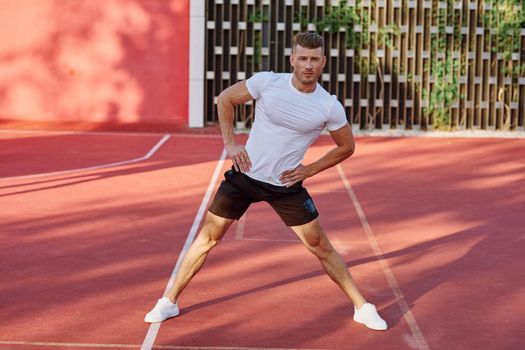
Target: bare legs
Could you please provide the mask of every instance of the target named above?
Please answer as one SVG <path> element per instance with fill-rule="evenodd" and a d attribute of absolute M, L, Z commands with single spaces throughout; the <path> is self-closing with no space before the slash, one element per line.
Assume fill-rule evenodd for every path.
<path fill-rule="evenodd" d="M 343 259 L 333 247 L 324 232 L 318 219 L 316 219 L 304 225 L 291 227 L 293 230 L 309 250 L 318 257 L 324 269 L 330 277 L 343 291 L 351 300 L 358 309 L 366 302 L 354 282 Z M 219 217 L 209 212 L 208 212 L 204 225 L 184 258 L 173 285 L 167 294 L 167 296 L 174 304 L 183 290 L 194 276 L 200 269 L 205 261 L 210 250 L 219 243 L 234 220 Z"/>
<path fill-rule="evenodd" d="M 199 271 L 205 261 L 210 250 L 218 244 L 234 220 L 222 218 L 211 213 L 207 212 L 206 220 L 201 230 L 185 256 L 176 277 L 173 285 L 166 295 L 174 304 L 182 291 L 187 285 L 195 274 Z"/>
<path fill-rule="evenodd" d="M 308 223 L 300 226 L 293 226 L 292 229 L 305 245 L 320 261 L 324 269 L 330 277 L 343 291 L 351 300 L 355 307 L 359 309 L 366 301 L 360 293 L 348 270 L 347 266 L 338 252 L 334 249 L 323 230 L 318 218 Z"/>

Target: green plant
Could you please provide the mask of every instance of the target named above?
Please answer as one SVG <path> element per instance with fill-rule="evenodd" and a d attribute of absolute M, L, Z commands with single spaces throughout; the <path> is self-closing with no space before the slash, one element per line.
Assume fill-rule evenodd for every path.
<path fill-rule="evenodd" d="M 301 32 L 303 32 L 307 30 L 308 20 L 307 12 L 307 8 L 305 7 L 300 7 L 300 9 L 295 12 L 293 18 L 294 23 L 299 23 Z"/>
<path fill-rule="evenodd" d="M 396 24 L 389 24 L 387 25 L 379 28 L 378 31 L 378 45 L 383 45 L 383 44 L 388 48 L 394 48 L 394 37 L 396 37 L 400 35 L 400 29 L 398 25 Z"/>
<path fill-rule="evenodd" d="M 330 6 L 326 7 L 324 16 L 315 23 L 319 31 L 327 30 L 332 33 L 338 32 L 341 28 L 345 28 L 346 36 L 346 47 L 355 49 L 357 48 L 356 44 L 358 36 L 354 29 L 355 24 L 360 24 L 360 19 L 354 7 L 347 6 L 345 2 L 341 1 L 337 7 Z"/>
<path fill-rule="evenodd" d="M 262 57 L 262 35 L 261 31 L 255 31 L 254 36 L 254 48 L 253 61 L 255 65 L 255 70 L 259 70 Z M 270 21 L 269 15 L 263 13 L 260 9 L 256 9 L 248 18 L 248 22 L 255 23 L 266 23 Z"/>
<path fill-rule="evenodd" d="M 513 127 L 510 106 L 505 102 L 509 99 L 504 96 L 513 90 L 513 95 L 509 98 L 514 101 L 519 101 L 517 82 L 517 78 L 525 76 L 525 64 L 519 64 L 513 59 L 513 55 L 520 55 L 521 29 L 525 27 L 525 2 L 522 0 L 488 0 L 491 7 L 489 11 L 485 11 L 483 18 L 483 22 L 492 29 L 492 35 L 486 37 L 491 45 L 491 52 L 497 55 L 492 56 L 491 68 L 494 68 L 498 62 L 499 73 L 506 77 L 512 78 L 514 87 L 510 90 L 504 86 L 498 86 L 497 100 L 503 104 L 505 113 L 504 119 L 502 125 L 497 126 L 506 129 Z"/>
<path fill-rule="evenodd" d="M 253 12 L 252 12 L 248 18 L 248 21 L 252 23 L 266 23 L 270 21 L 270 19 L 268 15 L 263 13 L 261 9 L 257 9 Z"/>
<path fill-rule="evenodd" d="M 465 98 L 460 92 L 458 73 L 460 68 L 460 62 L 449 56 L 446 60 L 438 60 L 432 61 L 431 67 L 424 67 L 428 70 L 430 68 L 435 80 L 434 84 L 430 92 L 426 89 L 423 89 L 423 98 L 428 101 L 428 108 L 422 108 L 425 118 L 432 117 L 434 129 L 447 130 L 451 129 L 450 108 L 454 103 Z"/>
<path fill-rule="evenodd" d="M 424 101 L 427 101 L 428 107 L 422 109 L 424 120 L 432 119 L 432 124 L 435 129 L 448 130 L 452 128 L 450 116 L 450 107 L 456 102 L 465 97 L 460 92 L 459 76 L 462 70 L 461 59 L 454 59 L 452 51 L 461 49 L 461 44 L 465 37 L 461 35 L 459 23 L 461 16 L 460 12 L 453 8 L 453 0 L 446 0 L 446 8 L 434 7 L 432 13 L 432 19 L 437 27 L 437 33 L 431 33 L 431 54 L 433 58 L 430 64 L 425 66 L 425 71 L 434 78 L 434 83 L 430 91 L 424 88 L 422 90 L 422 97 Z M 447 27 L 452 27 L 452 33 L 447 33 Z"/>
<path fill-rule="evenodd" d="M 495 31 L 493 43 L 491 50 L 494 53 L 500 53 L 503 61 L 502 73 L 506 76 L 515 77 L 522 75 L 525 69 L 524 64 L 520 65 L 513 64 L 512 56 L 513 52 L 519 54 L 521 37 L 520 32 L 525 25 L 525 3 L 521 0 L 492 0 L 490 12 L 485 13 L 484 17 Z"/>
<path fill-rule="evenodd" d="M 260 31 L 255 33 L 254 34 L 254 61 L 255 67 L 254 67 L 256 71 L 260 69 L 260 65 L 262 57 L 262 35 Z"/>
<path fill-rule="evenodd" d="M 389 74 L 406 75 L 407 82 L 415 89 L 421 92 L 423 100 L 427 102 L 427 107 L 422 109 L 424 118 L 431 118 L 434 127 L 438 129 L 451 129 L 450 109 L 453 104 L 464 98 L 461 92 L 459 81 L 460 76 L 479 76 L 478 60 L 485 61 L 482 57 L 470 58 L 468 52 L 492 52 L 489 73 L 483 68 L 482 75 L 489 74 L 497 79 L 496 91 L 489 97 L 503 104 L 507 115 L 503 127 L 510 125 L 510 111 L 509 101 L 515 102 L 519 100 L 520 91 L 517 78 L 525 77 L 525 64 L 522 59 L 516 61 L 516 55 L 523 55 L 521 30 L 525 27 L 525 0 L 485 0 L 479 3 L 475 18 L 470 22 L 473 11 L 464 11 L 454 6 L 459 0 L 432 0 L 432 11 L 424 11 L 423 24 L 426 29 L 430 26 L 437 27 L 437 31 L 430 33 L 430 46 L 422 49 L 430 51 L 430 63 L 424 68 L 435 81 L 428 90 L 419 85 L 400 60 L 394 60 Z M 395 49 L 396 38 L 402 35 L 408 39 L 408 33 L 401 34 L 399 26 L 393 23 L 378 27 L 376 35 L 369 33 L 369 26 L 374 24 L 375 2 L 371 2 L 370 6 L 362 6 L 362 0 L 356 0 L 354 6 L 348 6 L 346 1 L 341 1 L 335 6 L 328 5 L 327 0 L 322 18 L 311 18 L 307 6 L 300 6 L 293 15 L 293 23 L 300 23 L 300 31 L 307 31 L 309 22 L 315 24 L 317 31 L 336 34 L 337 42 L 341 36 L 347 49 L 354 49 L 353 65 L 365 79 L 360 80 L 366 85 L 366 75 L 375 74 L 379 85 L 376 98 L 382 99 L 383 90 L 382 61 L 377 55 L 376 48 Z M 254 52 L 253 62 L 259 67 L 261 59 L 262 31 L 256 31 L 253 38 Z M 249 16 L 249 21 L 255 23 L 269 22 L 269 17 L 259 9 Z M 461 32 L 462 27 L 470 26 L 471 31 L 473 26 L 484 28 L 483 35 Z M 502 84 L 503 78 L 512 78 L 512 87 Z M 367 56 L 362 52 L 368 50 Z M 404 7 L 407 1 L 402 0 Z M 467 87 L 461 86 L 465 92 Z M 356 31 L 357 26 L 362 30 Z M 331 40 L 332 46 L 336 42 Z"/>
<path fill-rule="evenodd" d="M 377 45 L 384 45 L 388 48 L 393 47 L 393 37 L 400 35 L 400 30 L 398 24 L 390 24 L 386 26 L 378 28 L 377 39 L 369 35 L 370 15 L 369 10 L 361 6 L 361 1 L 357 0 L 354 7 L 347 6 L 345 1 L 341 1 L 338 6 L 330 6 L 325 9 L 324 17 L 316 22 L 316 27 L 321 31 L 328 31 L 331 33 L 338 33 L 342 27 L 345 31 L 345 42 L 346 48 L 353 49 L 355 54 L 355 58 L 354 62 L 361 76 L 366 78 L 369 74 L 377 74 L 379 87 L 378 98 L 383 99 L 384 83 L 382 69 L 382 65 L 375 51 Z M 376 116 L 380 113 L 382 108 L 378 108 L 375 112 L 369 111 L 367 124 L 374 127 Z M 369 50 L 368 55 L 364 56 L 361 54 L 364 47 Z M 360 31 L 355 30 L 356 26 L 360 26 Z M 372 11 L 376 4 L 372 3 Z"/>

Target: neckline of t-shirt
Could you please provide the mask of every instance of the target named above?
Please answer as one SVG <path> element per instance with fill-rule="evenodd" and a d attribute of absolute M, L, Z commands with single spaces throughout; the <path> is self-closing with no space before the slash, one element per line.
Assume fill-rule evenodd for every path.
<path fill-rule="evenodd" d="M 316 93 L 318 89 L 318 83 L 316 84 L 316 88 L 314 91 L 306 93 L 299 90 L 293 85 L 292 81 L 293 77 L 293 73 L 290 73 L 290 76 L 288 80 L 290 86 L 293 91 L 301 95 L 310 96 Z"/>

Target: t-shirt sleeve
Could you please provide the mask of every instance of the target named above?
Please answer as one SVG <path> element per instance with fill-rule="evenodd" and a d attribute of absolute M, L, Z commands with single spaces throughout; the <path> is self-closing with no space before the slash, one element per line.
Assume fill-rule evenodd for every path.
<path fill-rule="evenodd" d="M 327 123 L 326 124 L 326 128 L 330 131 L 334 131 L 339 129 L 346 125 L 347 121 L 346 114 L 344 108 L 340 102 L 336 99 L 333 104 L 329 114 Z"/>
<path fill-rule="evenodd" d="M 246 80 L 246 86 L 251 96 L 255 99 L 259 99 L 262 92 L 270 80 L 274 72 L 258 72 Z"/>

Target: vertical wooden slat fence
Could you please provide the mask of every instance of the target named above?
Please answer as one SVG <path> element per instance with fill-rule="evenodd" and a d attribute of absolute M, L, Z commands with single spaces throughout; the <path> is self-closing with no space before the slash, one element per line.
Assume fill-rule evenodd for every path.
<path fill-rule="evenodd" d="M 209 124 L 217 122 L 216 102 L 218 94 L 225 88 L 262 70 L 285 72 L 290 71 L 289 59 L 293 35 L 300 31 L 319 31 L 325 36 L 327 66 L 319 82 L 330 92 L 336 94 L 346 109 L 349 121 L 362 129 L 426 129 L 434 127 L 452 127 L 456 129 L 512 130 L 518 132 L 524 132 L 525 95 L 525 1 L 509 0 L 444 1 L 434 0 L 358 0 L 338 1 L 320 0 L 206 0 L 205 122 Z M 253 103 L 235 109 L 238 127 L 249 127 L 253 118 Z M 517 18 L 510 29 L 503 20 L 509 16 L 509 8 Z"/>

